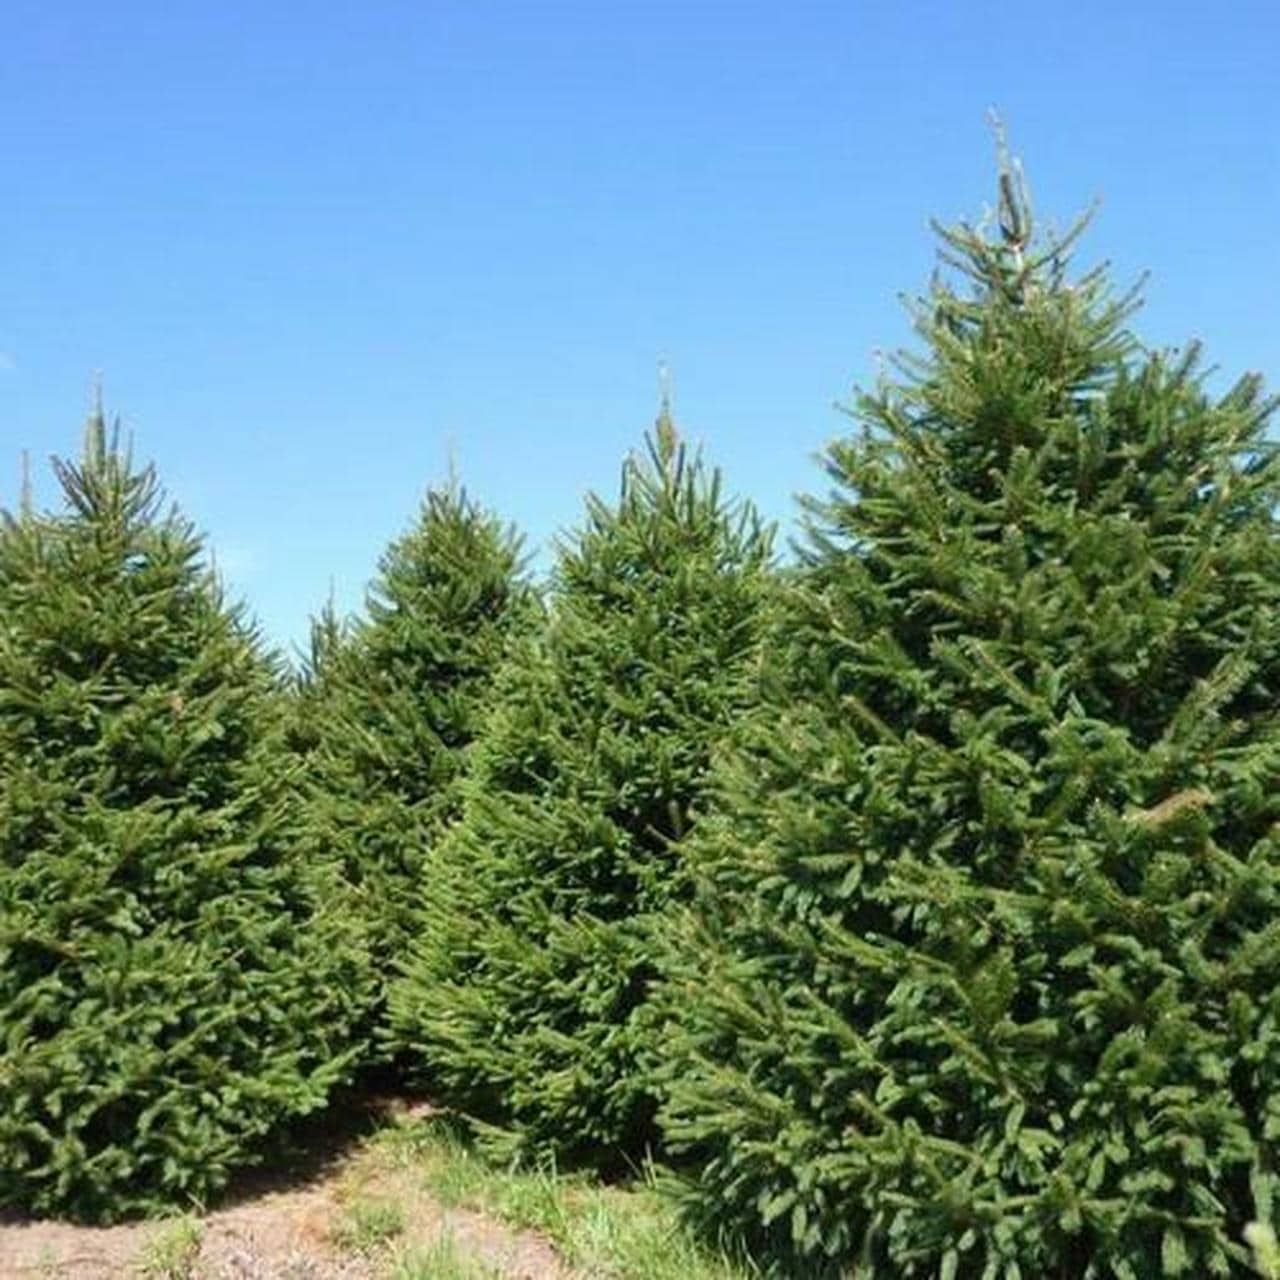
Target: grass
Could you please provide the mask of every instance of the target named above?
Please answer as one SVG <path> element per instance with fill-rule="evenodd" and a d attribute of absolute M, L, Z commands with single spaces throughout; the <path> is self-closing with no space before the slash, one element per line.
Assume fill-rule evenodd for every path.
<path fill-rule="evenodd" d="M 52 1277 L 56 1277 L 61 1269 L 56 1254 L 48 1245 L 42 1247 L 34 1267 L 35 1274 L 45 1280 Z"/>
<path fill-rule="evenodd" d="M 359 1196 L 345 1206 L 343 1214 L 333 1232 L 333 1241 L 343 1248 L 361 1253 L 369 1253 L 387 1244 L 405 1231 L 406 1215 L 403 1207 L 398 1201 L 385 1197 Z"/>
<path fill-rule="evenodd" d="M 164 1224 L 144 1247 L 134 1265 L 135 1274 L 143 1280 L 190 1280 L 200 1253 L 204 1229 L 202 1223 L 194 1216 L 183 1216 Z"/>
<path fill-rule="evenodd" d="M 707 1250 L 681 1227 L 668 1203 L 657 1193 L 650 1178 L 628 1187 L 606 1186 L 581 1176 L 559 1174 L 551 1169 L 500 1169 L 486 1163 L 446 1121 L 432 1118 L 394 1124 L 372 1140 L 371 1155 L 409 1173 L 441 1204 L 480 1211 L 514 1228 L 536 1232 L 548 1239 L 571 1267 L 597 1280 L 753 1280 L 754 1270 Z M 413 1280 L 439 1276 L 441 1280 L 470 1280 L 478 1273 L 450 1271 L 443 1262 L 437 1272 L 406 1273 Z"/>
<path fill-rule="evenodd" d="M 500 1273 L 488 1267 L 469 1260 L 462 1255 L 451 1237 L 445 1236 L 428 1248 L 408 1250 L 397 1259 L 389 1280 L 501 1280 Z"/>

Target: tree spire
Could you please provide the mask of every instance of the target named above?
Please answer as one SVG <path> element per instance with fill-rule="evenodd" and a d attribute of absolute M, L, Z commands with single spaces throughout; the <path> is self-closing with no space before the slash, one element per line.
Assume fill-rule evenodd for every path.
<path fill-rule="evenodd" d="M 96 371 L 93 376 L 91 392 L 91 404 L 84 431 L 84 456 L 86 461 L 92 463 L 100 463 L 111 450 L 108 449 L 106 416 L 104 407 L 103 376 L 101 371 Z"/>
<path fill-rule="evenodd" d="M 33 511 L 33 499 L 30 455 L 29 450 L 23 448 L 21 452 L 20 473 L 20 490 L 19 507 L 20 515 L 25 518 L 30 517 Z"/>
<path fill-rule="evenodd" d="M 659 408 L 654 427 L 656 445 L 659 459 L 665 467 L 676 454 L 680 443 L 680 435 L 674 419 L 672 408 L 672 379 L 669 364 L 663 359 L 658 362 Z"/>
<path fill-rule="evenodd" d="M 996 138 L 998 177 L 998 196 L 997 219 L 1003 243 L 1013 257 L 1015 268 L 1020 271 L 1024 264 L 1024 253 L 1032 238 L 1034 226 L 1029 194 L 1021 162 L 1010 153 L 1005 124 L 993 109 L 988 115 Z"/>

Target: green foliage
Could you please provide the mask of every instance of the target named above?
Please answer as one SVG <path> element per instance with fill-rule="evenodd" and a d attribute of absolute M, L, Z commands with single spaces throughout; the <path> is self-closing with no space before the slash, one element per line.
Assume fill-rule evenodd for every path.
<path fill-rule="evenodd" d="M 368 600 L 368 615 L 345 627 L 327 610 L 313 625 L 312 659 L 300 689 L 294 734 L 306 757 L 308 839 L 318 857 L 335 856 L 353 887 L 374 971 L 385 977 L 409 945 L 424 856 L 457 816 L 458 783 L 467 750 L 476 734 L 494 675 L 514 635 L 530 629 L 538 619 L 538 600 L 523 577 L 519 538 L 452 484 L 427 494 L 417 523 L 386 550 Z M 365 1016 L 370 1035 L 382 1013 L 383 993 L 380 987 Z"/>
<path fill-rule="evenodd" d="M 718 478 L 685 452 L 664 412 L 647 459 L 628 459 L 617 506 L 590 498 L 585 529 L 558 556 L 549 630 L 524 646 L 499 676 L 495 706 L 463 787 L 464 815 L 427 865 L 420 932 L 404 977 L 390 992 L 392 1026 L 399 1045 L 419 1057 L 428 1086 L 493 1125 L 491 1137 L 570 1156 L 607 1160 L 650 1139 L 652 1106 L 640 1063 L 647 1036 L 642 1010 L 653 969 L 654 935 L 685 886 L 678 844 L 695 818 L 715 743 L 752 697 L 750 675 L 768 573 L 769 539 L 752 510 L 722 499 Z"/>
<path fill-rule="evenodd" d="M 1194 357 L 1144 353 L 1126 329 L 1132 299 L 1114 300 L 1101 273 L 1069 278 L 1066 241 L 1035 242 L 1015 172 L 1004 172 L 998 237 L 963 227 L 942 233 L 949 262 L 969 278 L 963 289 L 945 274 L 918 313 L 926 350 L 855 404 L 862 431 L 827 450 L 830 500 L 814 504 L 804 573 L 778 635 L 773 703 L 749 725 L 719 781 L 722 806 L 690 848 L 700 895 L 669 956 L 664 1122 L 669 1139 L 695 1163 L 685 1207 L 705 1225 L 749 1239 L 779 1274 L 966 1278 L 1232 1276 L 1252 1274 L 1242 1234 L 1249 1221 L 1274 1222 L 1280 1107 L 1280 723 L 1280 558 L 1275 518 L 1280 472 L 1264 431 L 1272 408 L 1250 377 L 1216 399 L 1206 391 Z"/>
<path fill-rule="evenodd" d="M 0 1205 L 105 1219 L 200 1200 L 223 1184 L 231 1168 L 253 1162 L 269 1129 L 320 1106 L 347 1068 L 346 1037 L 361 979 L 331 885 L 297 865 L 277 670 L 202 562 L 202 541 L 175 511 L 165 511 L 153 470 L 135 468 L 97 415 L 91 419 L 81 462 L 55 464 L 67 505 L 60 515 L 5 514 L 0 529 Z"/>
<path fill-rule="evenodd" d="M 1280 1276 L 1280 1242 L 1277 1242 L 1275 1231 L 1267 1224 L 1252 1222 L 1246 1228 L 1244 1234 L 1246 1242 L 1253 1251 L 1253 1262 L 1256 1272 L 1267 1280 L 1277 1280 Z"/>

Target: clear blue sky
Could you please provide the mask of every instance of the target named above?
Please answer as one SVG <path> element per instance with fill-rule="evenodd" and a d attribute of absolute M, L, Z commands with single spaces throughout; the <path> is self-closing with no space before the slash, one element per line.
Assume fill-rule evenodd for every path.
<path fill-rule="evenodd" d="M 822 486 L 813 455 L 843 424 L 831 405 L 874 372 L 873 352 L 909 336 L 897 296 L 925 284 L 934 252 L 926 219 L 978 215 L 993 193 L 989 105 L 1005 115 L 1041 213 L 1064 222 L 1096 196 L 1104 202 L 1084 254 L 1112 259 L 1122 282 L 1151 268 L 1143 334 L 1159 344 L 1200 336 L 1227 373 L 1253 367 L 1280 381 L 1280 6 L 1273 0 L 1134 0 L 1046 5 L 906 0 L 740 3 L 230 0 L 8 0 L 0 17 L 0 128 L 5 194 L 0 206 L 0 502 L 13 504 L 23 446 L 40 462 L 39 496 L 52 498 L 44 458 L 76 449 L 94 372 L 175 498 L 209 534 L 230 582 L 281 644 L 299 641 L 333 581 L 340 606 L 357 606 L 381 547 L 412 518 L 424 486 L 445 476 L 451 444 L 464 482 L 542 545 L 577 520 L 585 490 L 614 491 L 620 459 L 653 419 L 657 358 L 673 365 L 678 418 L 724 468 L 728 483 L 788 525 L 795 491 Z"/>

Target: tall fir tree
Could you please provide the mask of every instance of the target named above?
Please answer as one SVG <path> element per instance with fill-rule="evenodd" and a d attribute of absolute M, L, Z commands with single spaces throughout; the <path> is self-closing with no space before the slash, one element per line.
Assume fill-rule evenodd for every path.
<path fill-rule="evenodd" d="M 102 1219 L 201 1201 L 224 1184 L 231 1170 L 261 1158 L 264 1136 L 287 1120 L 321 1107 L 350 1067 L 349 1035 L 363 978 L 330 882 L 298 864 L 292 853 L 296 827 L 284 741 L 279 669 L 204 564 L 202 540 L 174 509 L 166 509 L 153 469 L 136 467 L 98 412 L 90 420 L 80 461 L 54 463 L 66 505 L 61 512 L 4 514 L 0 528 L 0 1205 Z"/>
<path fill-rule="evenodd" d="M 828 448 L 829 499 L 813 503 L 803 574 L 781 627 L 769 705 L 748 727 L 718 782 L 721 807 L 690 851 L 700 894 L 668 957 L 664 1124 L 670 1142 L 696 1165 L 684 1201 L 695 1219 L 754 1245 L 775 1274 L 969 1278 L 1247 1276 L 1242 1234 L 1250 1220 L 1275 1223 L 1280 1105 L 1280 573 L 1276 521 L 1280 471 L 1265 428 L 1273 408 L 1251 376 L 1216 398 L 1205 387 L 1194 348 L 1183 355 L 1143 351 L 1128 327 L 1134 298 L 1115 298 L 1101 270 L 1073 279 L 1068 262 L 1074 236 L 1036 238 L 1018 169 L 1003 165 L 997 228 L 941 230 L 947 268 L 917 313 L 924 349 L 855 403 L 861 431 Z"/>
<path fill-rule="evenodd" d="M 646 456 L 627 459 L 616 506 L 591 496 L 584 529 L 561 548 L 555 569 L 548 631 L 521 649 L 499 677 L 497 701 L 464 787 L 464 816 L 427 866 L 420 931 L 403 979 L 391 989 L 392 1028 L 399 1045 L 420 1060 L 422 1077 L 437 1094 L 480 1121 L 489 1139 L 514 1154 L 548 1153 L 606 1163 L 641 1149 L 652 1137 L 652 1101 L 644 1077 L 646 992 L 654 971 L 655 934 L 686 887 L 679 846 L 696 818 L 716 741 L 753 698 L 752 674 L 769 575 L 770 535 L 749 506 L 723 498 L 719 478 L 680 443 L 665 402 Z"/>
<path fill-rule="evenodd" d="M 520 537 L 451 482 L 426 494 L 417 522 L 385 551 L 368 597 L 366 616 L 343 623 L 329 606 L 313 625 L 312 652 L 296 704 L 295 741 L 306 757 L 308 840 L 317 857 L 335 857 L 351 886 L 373 969 L 381 976 L 363 1022 L 372 1049 L 383 1014 L 385 984 L 410 943 L 424 858 L 458 815 L 458 784 L 498 668 L 514 637 L 539 625 L 540 603 L 524 572 Z"/>

